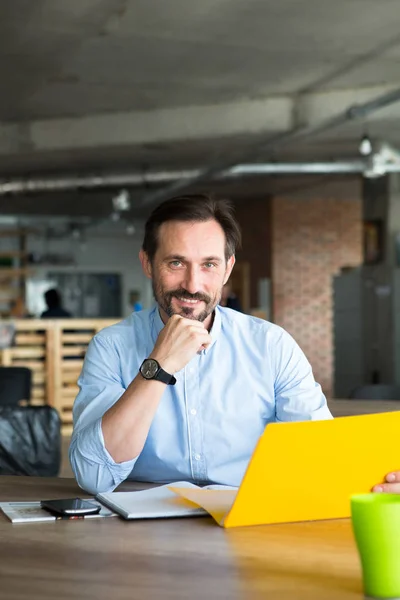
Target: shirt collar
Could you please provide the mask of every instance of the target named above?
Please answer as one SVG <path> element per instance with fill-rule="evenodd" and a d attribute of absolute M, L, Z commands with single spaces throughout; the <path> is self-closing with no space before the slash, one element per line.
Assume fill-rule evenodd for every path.
<path fill-rule="evenodd" d="M 221 330 L 221 312 L 218 306 L 217 306 L 214 311 L 214 318 L 210 333 L 212 340 L 211 344 L 203 351 L 206 355 L 207 354 L 216 342 L 220 334 Z"/>
<path fill-rule="evenodd" d="M 155 343 L 160 333 L 164 326 L 164 324 L 161 318 L 158 306 L 156 304 L 151 313 L 152 326 L 151 329 L 152 329 L 153 341 Z"/>
<path fill-rule="evenodd" d="M 210 333 L 212 340 L 211 344 L 207 349 L 203 350 L 206 355 L 217 340 L 220 334 L 221 328 L 221 311 L 218 305 L 214 311 L 214 318 Z M 151 327 L 154 344 L 164 326 L 164 324 L 161 318 L 158 306 L 157 304 L 153 309 L 151 313 L 152 326 Z"/>

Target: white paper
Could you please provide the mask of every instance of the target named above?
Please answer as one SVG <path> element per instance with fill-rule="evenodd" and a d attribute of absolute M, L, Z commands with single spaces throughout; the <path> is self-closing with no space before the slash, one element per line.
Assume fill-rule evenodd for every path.
<path fill-rule="evenodd" d="M 201 488 L 191 483 L 182 481 L 180 482 L 172 482 L 168 484 L 142 491 L 100 493 L 95 497 L 99 500 L 127 519 L 169 518 L 176 517 L 184 517 L 208 515 L 207 511 L 199 507 L 188 505 L 187 501 L 179 496 L 169 489 L 170 487 Z M 227 486 L 216 485 L 211 485 L 201 489 L 238 489 Z"/>
<path fill-rule="evenodd" d="M 54 521 L 64 519 L 64 517 L 57 517 L 51 514 L 46 510 L 41 508 L 40 501 L 30 501 L 26 502 L 0 502 L 0 508 L 7 517 L 14 523 L 39 522 Z M 102 505 L 94 499 L 90 499 L 93 503 L 100 504 L 101 508 L 100 513 L 91 515 L 85 515 L 84 519 L 93 518 L 117 516 L 117 514 Z M 72 520 L 83 517 L 69 517 L 68 520 Z"/>

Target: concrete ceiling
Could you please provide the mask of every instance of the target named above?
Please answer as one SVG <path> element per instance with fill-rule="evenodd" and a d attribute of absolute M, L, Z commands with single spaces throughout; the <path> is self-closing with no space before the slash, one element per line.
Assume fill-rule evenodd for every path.
<path fill-rule="evenodd" d="M 347 110 L 351 106 L 369 101 L 399 87 L 400 44 L 398 0 L 282 0 L 168 0 L 3 0 L 0 4 L 0 178 L 28 177 L 36 174 L 153 169 L 183 169 L 192 166 L 203 168 L 216 163 L 236 163 L 249 153 L 257 160 L 320 160 L 356 157 L 358 140 L 365 130 L 400 147 L 400 101 L 365 118 L 284 144 L 270 144 L 261 152 L 257 148 L 301 126 L 315 126 Z M 74 194 L 67 203 L 55 194 L 23 198 L 0 198 L 0 209 L 4 212 L 75 214 L 108 211 L 108 194 L 104 191 L 97 206 L 90 195 Z M 220 189 L 237 196 L 263 196 L 273 192 L 271 178 L 261 177 Z M 141 189 L 133 195 L 135 207 L 142 214 L 141 204 L 149 190 Z"/>

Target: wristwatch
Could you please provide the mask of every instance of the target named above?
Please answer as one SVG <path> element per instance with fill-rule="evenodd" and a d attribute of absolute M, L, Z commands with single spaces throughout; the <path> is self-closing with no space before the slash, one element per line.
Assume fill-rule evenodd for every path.
<path fill-rule="evenodd" d="M 170 385 L 175 385 L 177 379 L 172 375 L 163 370 L 157 360 L 150 358 L 146 358 L 143 362 L 140 367 L 139 371 L 144 378 L 148 380 L 157 380 Z"/>

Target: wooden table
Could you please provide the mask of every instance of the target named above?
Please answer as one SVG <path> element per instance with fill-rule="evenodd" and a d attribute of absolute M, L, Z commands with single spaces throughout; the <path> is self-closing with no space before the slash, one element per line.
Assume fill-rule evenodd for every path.
<path fill-rule="evenodd" d="M 400 401 L 396 400 L 373 400 L 339 399 L 328 399 L 328 405 L 330 410 L 334 417 L 347 416 L 395 411 L 400 411 Z"/>
<path fill-rule="evenodd" d="M 9 600 L 78 600 L 191 599 L 210 600 L 214 599 L 339 600 L 362 599 L 360 567 L 349 520 L 342 520 L 241 528 L 226 530 L 219 527 L 209 517 L 128 522 L 118 518 L 19 524 L 12 524 L 0 513 L 0 597 Z M 0 480 L 0 501 L 40 499 L 83 495 L 72 479 L 55 479 L 2 476 Z M 137 489 L 134 483 L 125 483 L 120 489 Z"/>

